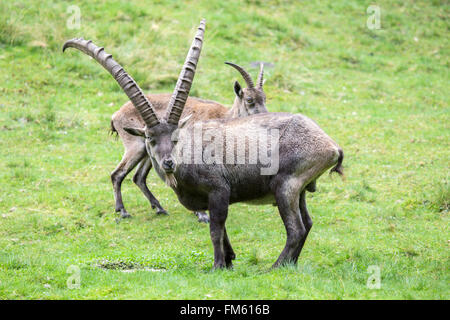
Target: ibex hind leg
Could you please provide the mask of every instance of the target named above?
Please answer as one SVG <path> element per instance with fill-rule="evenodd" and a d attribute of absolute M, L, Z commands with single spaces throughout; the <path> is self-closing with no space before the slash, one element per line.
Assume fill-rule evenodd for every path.
<path fill-rule="evenodd" d="M 297 263 L 298 257 L 300 254 L 305 242 L 310 230 L 311 230 L 313 223 L 313 222 L 309 214 L 306 204 L 306 192 L 304 191 L 308 188 L 305 188 L 300 194 L 299 207 L 302 220 L 303 223 L 305 227 L 306 232 L 303 239 L 300 241 L 300 245 L 298 249 L 298 253 L 296 252 L 297 257 L 294 262 Z"/>
<path fill-rule="evenodd" d="M 294 181 L 310 181 L 306 186 L 302 184 L 298 184 L 300 192 L 299 198 L 297 203 L 299 208 L 300 217 L 304 227 L 304 233 L 296 249 L 294 249 L 293 258 L 294 256 L 293 262 L 296 263 L 305 243 L 305 242 L 313 223 L 308 211 L 306 204 L 306 196 L 305 189 L 311 192 L 315 192 L 316 180 L 324 172 L 331 167 L 338 161 L 337 156 L 337 151 L 333 149 L 328 153 L 324 155 L 324 160 L 312 167 L 306 172 L 302 173 L 296 180 L 294 177 Z M 341 151 L 339 151 L 339 160 L 340 158 L 342 163 L 343 156 Z M 338 168 L 339 172 L 343 172 L 341 168 Z M 315 179 L 311 180 L 312 176 Z M 295 183 L 291 184 L 295 186 Z"/>
<path fill-rule="evenodd" d="M 159 202 L 156 198 L 151 192 L 148 188 L 146 181 L 148 174 L 152 167 L 151 159 L 146 155 L 141 161 L 135 174 L 133 178 L 134 183 L 137 185 L 149 201 L 151 205 L 152 209 L 157 209 L 156 214 L 168 214 L 166 210 L 161 206 Z"/>
<path fill-rule="evenodd" d="M 125 209 L 122 198 L 121 190 L 121 186 L 122 182 L 129 172 L 133 170 L 136 166 L 143 158 L 145 155 L 145 148 L 143 152 L 135 152 L 131 149 L 126 151 L 121 161 L 115 169 L 111 174 L 111 179 L 113 187 L 115 200 L 115 211 L 120 213 L 120 217 L 125 218 L 130 217 L 130 215 Z"/>
<path fill-rule="evenodd" d="M 287 238 L 285 246 L 277 260 L 272 267 L 278 267 L 290 263 L 296 263 L 301 250 L 300 246 L 307 233 L 306 232 L 306 228 L 302 220 L 299 206 L 300 192 L 304 187 L 303 183 L 300 182 L 298 177 L 286 177 L 275 191 L 275 196 L 279 212 L 284 224 L 287 234 Z"/>

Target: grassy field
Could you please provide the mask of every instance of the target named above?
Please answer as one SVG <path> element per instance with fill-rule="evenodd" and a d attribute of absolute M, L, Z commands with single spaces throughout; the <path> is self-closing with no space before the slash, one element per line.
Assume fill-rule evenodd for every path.
<path fill-rule="evenodd" d="M 154 1 L 153 5 L 142 1 L 1 1 L 0 5 L 0 215 L 0 299 L 420 299 L 449 299 L 449 200 L 450 121 L 449 104 L 449 1 L 375 1 L 381 8 L 381 30 L 371 30 L 366 26 L 368 1 L 184 1 Z M 171 215 L 158 217 L 129 177 L 123 184 L 124 203 L 133 218 L 116 223 L 110 173 L 122 157 L 123 145 L 108 135 L 110 117 L 127 99 L 108 73 L 88 57 L 73 50 L 62 54 L 61 47 L 66 39 L 82 36 L 106 47 L 147 92 L 171 92 L 200 18 L 207 18 L 204 48 L 191 94 L 231 105 L 234 98 L 233 82 L 241 77 L 223 62 L 227 60 L 249 67 L 253 61 L 269 61 L 275 66 L 265 71 L 268 110 L 302 113 L 313 119 L 345 150 L 346 181 L 325 174 L 318 182 L 318 191 L 307 198 L 314 225 L 297 265 L 269 270 L 285 243 L 284 227 L 275 206 L 230 206 L 227 230 L 237 255 L 234 270 L 212 271 L 213 253 L 207 225 L 197 223 L 196 217 L 177 202 L 175 194 L 151 172 L 147 184 Z M 380 270 L 381 281 L 379 290 L 367 286 L 371 265 Z M 67 7 L 78 6 L 81 13 L 80 29 L 71 29 L 73 13 Z M 72 267 L 80 269 L 80 289 L 68 288 L 67 281 L 73 279 Z"/>

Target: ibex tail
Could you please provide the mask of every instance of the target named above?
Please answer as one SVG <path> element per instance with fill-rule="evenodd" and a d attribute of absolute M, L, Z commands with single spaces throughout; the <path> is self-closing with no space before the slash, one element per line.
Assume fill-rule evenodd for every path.
<path fill-rule="evenodd" d="M 334 172 L 337 172 L 339 175 L 344 176 L 342 163 L 344 158 L 344 154 L 342 149 L 340 147 L 338 150 L 339 154 L 338 161 L 335 167 L 334 167 L 330 170 L 330 174 Z"/>
<path fill-rule="evenodd" d="M 118 135 L 118 132 L 114 126 L 113 120 L 111 120 L 110 125 L 110 134 L 116 137 L 117 139 Z"/>

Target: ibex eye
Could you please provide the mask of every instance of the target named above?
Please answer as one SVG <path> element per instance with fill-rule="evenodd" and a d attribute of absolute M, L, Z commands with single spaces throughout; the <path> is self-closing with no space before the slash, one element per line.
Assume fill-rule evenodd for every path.
<path fill-rule="evenodd" d="M 253 104 L 253 99 L 247 99 L 247 103 L 249 104 Z"/>

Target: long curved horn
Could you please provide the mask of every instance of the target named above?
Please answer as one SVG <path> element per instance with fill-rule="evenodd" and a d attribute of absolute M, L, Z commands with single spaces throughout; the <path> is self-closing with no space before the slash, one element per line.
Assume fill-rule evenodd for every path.
<path fill-rule="evenodd" d="M 195 75 L 196 68 L 200 55 L 203 43 L 203 39 L 205 30 L 205 19 L 202 19 L 199 26 L 191 46 L 180 74 L 175 88 L 169 103 L 166 116 L 167 122 L 176 125 L 178 124 L 188 97 L 192 82 Z"/>
<path fill-rule="evenodd" d="M 103 47 L 98 47 L 90 40 L 85 40 L 82 38 L 75 38 L 65 42 L 63 46 L 63 52 L 68 48 L 75 48 L 92 57 L 108 71 L 118 83 L 141 115 L 147 127 L 152 127 L 160 123 L 160 122 L 151 104 L 141 89 L 134 80 L 112 57 L 112 55 L 106 53 Z"/>
<path fill-rule="evenodd" d="M 233 63 L 229 62 L 225 62 L 225 64 L 227 64 L 231 66 L 237 70 L 241 74 L 245 81 L 249 89 L 250 88 L 254 88 L 254 84 L 252 79 L 248 72 L 246 71 L 241 67 Z"/>
<path fill-rule="evenodd" d="M 257 81 L 259 88 L 262 89 L 263 87 L 264 81 L 263 76 L 264 78 L 264 64 L 262 61 L 260 64 L 260 70 Z"/>

